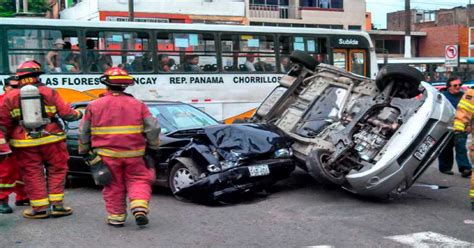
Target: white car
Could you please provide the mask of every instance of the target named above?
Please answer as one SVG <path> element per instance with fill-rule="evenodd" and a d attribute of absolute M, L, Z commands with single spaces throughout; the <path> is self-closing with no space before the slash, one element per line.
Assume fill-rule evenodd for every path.
<path fill-rule="evenodd" d="M 455 110 L 444 96 L 428 83 L 422 82 L 422 74 L 416 69 L 401 65 L 383 67 L 375 80 L 359 76 L 327 64 L 319 64 L 305 53 L 297 51 L 290 56 L 294 65 L 292 69 L 260 106 L 252 118 L 253 122 L 273 124 L 295 140 L 292 147 L 299 166 L 320 181 L 339 185 L 352 192 L 363 195 L 381 197 L 386 197 L 393 193 L 399 193 L 409 188 L 438 155 L 452 134 L 451 127 Z"/>

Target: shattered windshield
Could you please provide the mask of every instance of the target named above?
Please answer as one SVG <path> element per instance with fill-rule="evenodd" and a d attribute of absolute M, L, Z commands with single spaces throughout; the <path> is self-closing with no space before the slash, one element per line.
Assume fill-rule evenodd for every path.
<path fill-rule="evenodd" d="M 149 105 L 148 107 L 153 116 L 157 118 L 161 126 L 163 133 L 167 133 L 173 131 L 185 129 L 190 129 L 203 127 L 213 125 L 220 124 L 216 120 L 199 110 L 191 106 L 184 104 L 162 104 L 158 105 Z"/>

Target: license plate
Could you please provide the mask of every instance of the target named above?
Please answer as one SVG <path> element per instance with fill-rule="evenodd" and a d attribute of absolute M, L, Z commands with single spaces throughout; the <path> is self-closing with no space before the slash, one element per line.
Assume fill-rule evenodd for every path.
<path fill-rule="evenodd" d="M 418 147 L 416 151 L 413 155 L 415 158 L 421 161 L 426 155 L 429 150 L 434 146 L 436 142 L 435 139 L 430 136 L 427 136 L 420 146 Z"/>
<path fill-rule="evenodd" d="M 250 173 L 250 177 L 254 177 L 261 176 L 269 175 L 270 173 L 270 171 L 268 165 L 264 164 L 263 165 L 259 165 L 251 166 L 248 167 Z"/>

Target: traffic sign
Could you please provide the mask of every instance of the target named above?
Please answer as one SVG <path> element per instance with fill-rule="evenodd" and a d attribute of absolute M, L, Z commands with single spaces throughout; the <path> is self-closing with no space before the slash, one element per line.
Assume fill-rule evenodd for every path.
<path fill-rule="evenodd" d="M 458 67 L 459 63 L 459 52 L 458 45 L 447 45 L 445 48 L 445 66 L 448 67 Z"/>

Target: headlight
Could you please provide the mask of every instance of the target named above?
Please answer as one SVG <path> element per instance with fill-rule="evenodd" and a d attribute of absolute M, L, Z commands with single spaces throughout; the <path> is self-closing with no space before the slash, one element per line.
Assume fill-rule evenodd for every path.
<path fill-rule="evenodd" d="M 207 166 L 207 170 L 212 173 L 215 173 L 221 171 L 221 169 L 217 166 L 213 164 L 211 164 Z"/>
<path fill-rule="evenodd" d="M 275 158 L 289 158 L 293 156 L 293 153 L 291 148 L 281 148 L 283 149 L 279 149 L 274 152 L 274 154 Z"/>
<path fill-rule="evenodd" d="M 239 162 L 237 161 L 220 161 L 221 166 L 221 170 L 224 171 L 233 167 L 234 167 L 238 166 Z"/>

